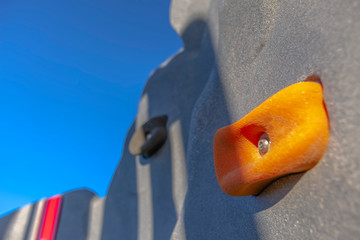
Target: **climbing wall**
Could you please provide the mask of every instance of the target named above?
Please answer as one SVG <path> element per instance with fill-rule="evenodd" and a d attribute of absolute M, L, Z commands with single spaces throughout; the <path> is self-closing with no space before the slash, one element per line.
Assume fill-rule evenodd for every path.
<path fill-rule="evenodd" d="M 152 73 L 144 89 L 139 105 L 138 114 L 128 133 L 123 150 L 123 155 L 115 172 L 106 197 L 101 199 L 86 189 L 63 194 L 63 202 L 57 235 L 57 239 L 220 239 L 358 239 L 360 235 L 360 149 L 356 140 L 360 133 L 360 16 L 360 1 L 344 0 L 313 1 L 237 0 L 173 0 L 170 12 L 170 22 L 183 41 L 184 47 Z M 256 196 L 231 197 L 220 189 L 215 173 L 213 153 L 213 140 L 216 131 L 241 119 L 264 101 L 284 88 L 315 74 L 322 79 L 324 96 L 330 121 L 330 136 L 326 152 L 318 164 L 309 171 L 280 178 Z M 167 115 L 167 140 L 160 150 L 149 158 L 130 154 L 128 145 L 134 133 L 149 120 L 160 115 Z M 0 219 L 0 239 L 31 239 L 40 202 L 26 207 Z"/>

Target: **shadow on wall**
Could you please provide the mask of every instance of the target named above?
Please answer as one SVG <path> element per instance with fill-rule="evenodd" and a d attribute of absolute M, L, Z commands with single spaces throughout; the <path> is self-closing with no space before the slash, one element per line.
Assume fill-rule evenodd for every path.
<path fill-rule="evenodd" d="M 140 103 L 139 112 L 137 118 L 137 128 L 149 119 L 161 115 L 168 115 L 168 121 L 167 125 L 169 132 L 168 140 L 161 150 L 150 159 L 148 179 L 138 178 L 142 185 L 144 180 L 152 183 L 148 187 L 150 192 L 139 195 L 138 214 L 138 239 L 169 239 L 181 214 L 182 207 L 187 189 L 187 177 L 186 160 L 185 156 L 188 149 L 188 143 L 190 124 L 193 108 L 207 81 L 214 63 L 214 55 L 211 46 L 202 44 L 204 32 L 205 22 L 201 20 L 195 20 L 188 27 L 182 37 L 184 44 L 184 49 L 177 54 L 163 66 L 155 71 L 149 79 L 147 84 L 144 89 L 142 101 L 146 99 L 147 103 Z M 137 171 L 142 171 L 145 166 L 137 167 Z M 151 210 L 145 208 L 141 205 L 149 206 L 151 202 Z M 142 218 L 148 218 L 149 214 L 151 218 L 147 221 Z M 145 236 L 150 232 L 152 237 Z M 150 198 L 146 204 L 145 198 Z"/>
<path fill-rule="evenodd" d="M 211 33 L 204 20 L 198 19 L 191 22 L 181 36 L 185 48 L 153 72 L 144 89 L 137 118 L 129 130 L 124 147 L 122 157 L 109 188 L 105 206 L 102 233 L 102 239 L 169 239 L 174 232 L 189 239 L 200 239 L 207 235 L 212 239 L 225 239 L 230 236 L 234 238 L 239 237 L 258 238 L 254 213 L 271 207 L 283 198 L 297 182 L 301 175 L 287 177 L 285 186 L 275 183 L 258 196 L 238 197 L 231 197 L 223 193 L 217 183 L 213 162 L 212 147 L 213 138 L 217 129 L 231 123 L 222 81 L 218 73 L 213 44 L 211 40 Z M 168 115 L 169 138 L 161 150 L 151 157 L 149 164 L 140 164 L 140 158 L 129 154 L 128 145 L 134 131 L 149 119 L 161 115 Z"/>
<path fill-rule="evenodd" d="M 185 31 L 184 35 L 185 49 L 182 50 L 153 72 L 146 85 L 143 92 L 136 121 L 129 130 L 123 151 L 123 155 L 109 188 L 105 206 L 102 236 L 103 239 L 169 239 L 179 218 L 187 188 L 187 176 L 185 156 L 187 151 L 190 124 L 193 106 L 205 85 L 214 64 L 213 50 L 210 45 L 201 44 L 205 23 L 200 20 L 196 20 L 188 26 L 194 34 Z M 163 147 L 146 162 L 150 164 L 140 164 L 140 158 L 130 154 L 128 150 L 128 144 L 135 130 L 148 120 L 159 115 L 168 115 L 167 127 L 169 132 L 167 141 Z"/>
<path fill-rule="evenodd" d="M 12 212 L 14 213 L 11 213 L 7 215 L 0 218 L 0 224 L 2 227 L 0 229 L 0 239 L 4 239 L 6 232 L 7 228 L 8 229 L 10 222 L 11 224 L 11 219 L 15 216 L 12 216 L 16 213 Z"/>
<path fill-rule="evenodd" d="M 226 125 L 232 124 L 223 82 L 218 71 L 219 60 L 214 56 L 215 62 L 210 76 L 204 89 L 198 99 L 193 109 L 191 126 L 190 131 L 190 141 L 187 150 L 187 168 L 189 185 L 186 197 L 184 209 L 184 221 L 186 236 L 189 239 L 202 239 L 205 235 L 207 239 L 259 239 L 257 225 L 255 218 L 255 213 L 265 210 L 273 206 L 286 196 L 289 191 L 294 187 L 303 174 L 297 174 L 282 178 L 269 186 L 261 193 L 257 196 L 235 197 L 229 196 L 222 192 L 217 182 L 214 166 L 213 157 L 213 140 L 216 130 Z M 204 30 L 204 37 L 202 40 L 202 45 L 207 45 L 209 50 L 214 55 L 214 50 L 215 46 L 211 39 L 216 39 L 209 37 L 216 33 L 211 33 L 211 29 L 205 25 Z"/>
<path fill-rule="evenodd" d="M 37 229 L 34 226 L 35 219 L 37 219 L 37 215 L 39 211 L 39 206 L 41 205 L 40 201 L 34 204 L 27 205 L 18 210 L 11 213 L 1 218 L 0 219 L 0 238 L 5 240 L 10 239 L 31 239 L 35 237 Z"/>

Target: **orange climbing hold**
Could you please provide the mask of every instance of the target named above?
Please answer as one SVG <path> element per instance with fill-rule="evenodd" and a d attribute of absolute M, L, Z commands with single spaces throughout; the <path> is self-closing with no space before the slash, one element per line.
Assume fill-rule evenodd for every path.
<path fill-rule="evenodd" d="M 288 174 L 302 172 L 310 169 L 318 163 L 325 151 L 329 135 L 329 123 L 325 104 L 323 100 L 322 87 L 317 76 L 311 76 L 304 82 L 294 84 L 280 91 L 268 99 L 243 118 L 235 123 L 220 129 L 216 132 L 214 140 L 214 162 L 218 183 L 224 192 L 232 196 L 258 195 L 269 183 L 280 177 Z"/>

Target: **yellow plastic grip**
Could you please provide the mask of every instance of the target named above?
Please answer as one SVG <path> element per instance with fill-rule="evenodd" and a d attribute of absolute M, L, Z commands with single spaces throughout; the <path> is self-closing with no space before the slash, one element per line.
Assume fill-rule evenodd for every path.
<path fill-rule="evenodd" d="M 310 169 L 318 163 L 325 151 L 329 136 L 329 124 L 327 112 L 322 93 L 322 85 L 318 82 L 306 81 L 294 84 L 280 91 L 268 99 L 240 120 L 233 124 L 222 128 L 216 132 L 214 140 L 214 161 L 216 174 L 219 185 L 224 192 L 232 196 L 257 195 L 269 184 L 276 179 L 287 174 L 302 172 Z M 318 78 L 311 75 L 310 80 Z"/>

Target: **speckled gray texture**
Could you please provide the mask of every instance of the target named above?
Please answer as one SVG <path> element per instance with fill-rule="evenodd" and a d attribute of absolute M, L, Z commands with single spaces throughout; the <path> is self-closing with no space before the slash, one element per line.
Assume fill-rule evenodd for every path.
<path fill-rule="evenodd" d="M 57 239 L 80 240 L 85 240 L 87 237 L 89 222 L 89 210 L 91 201 L 94 196 L 93 192 L 86 190 L 78 190 L 67 193 L 62 196 L 62 208 L 58 227 L 58 231 L 56 237 Z"/>
<path fill-rule="evenodd" d="M 360 235 L 360 175 L 359 160 L 360 150 L 353 139 L 360 133 L 360 110 L 358 106 L 360 94 L 360 5 L 359 1 L 234 1 L 219 2 L 214 15 L 209 16 L 218 19 L 217 31 L 210 31 L 219 42 L 214 46 L 217 59 L 218 74 L 214 73 L 198 100 L 193 111 L 187 160 L 189 180 L 184 210 L 184 222 L 187 239 L 189 239 L 230 239 L 357 239 Z M 331 125 L 331 135 L 327 151 L 321 162 L 313 169 L 307 173 L 285 177 L 273 184 L 257 197 L 230 197 L 221 192 L 215 176 L 212 154 L 212 141 L 215 131 L 219 128 L 239 120 L 266 99 L 283 88 L 293 83 L 301 81 L 311 74 L 320 74 L 324 84 L 324 93 L 329 113 Z"/>
<path fill-rule="evenodd" d="M 140 101 L 137 118 L 129 130 L 123 150 L 123 156 L 115 172 L 106 199 L 98 199 L 90 193 L 81 192 L 77 198 L 72 200 L 65 215 L 69 227 L 60 224 L 58 239 L 66 239 L 73 231 L 79 238 L 96 239 L 290 239 L 360 239 L 360 150 L 357 146 L 357 138 L 360 134 L 360 10 L 360 1 L 329 1 L 219 0 L 173 0 L 171 10 L 171 23 L 184 42 L 184 47 L 151 74 Z M 231 197 L 223 193 L 217 183 L 213 161 L 213 138 L 217 129 L 239 120 L 266 99 L 285 87 L 303 80 L 311 74 L 317 74 L 323 79 L 324 95 L 330 118 L 330 139 L 326 153 L 318 165 L 308 172 L 284 177 L 272 184 L 258 196 Z M 167 125 L 169 132 L 168 140 L 159 152 L 147 160 L 129 155 L 128 144 L 133 132 L 150 118 L 165 114 L 170 118 Z M 0 238 L 9 234 L 10 225 L 19 213 L 14 213 L 0 219 Z M 75 214 L 74 218 L 69 215 L 72 210 Z M 81 227 L 81 233 L 74 226 Z M 76 210 L 80 203 L 85 204 Z"/>

